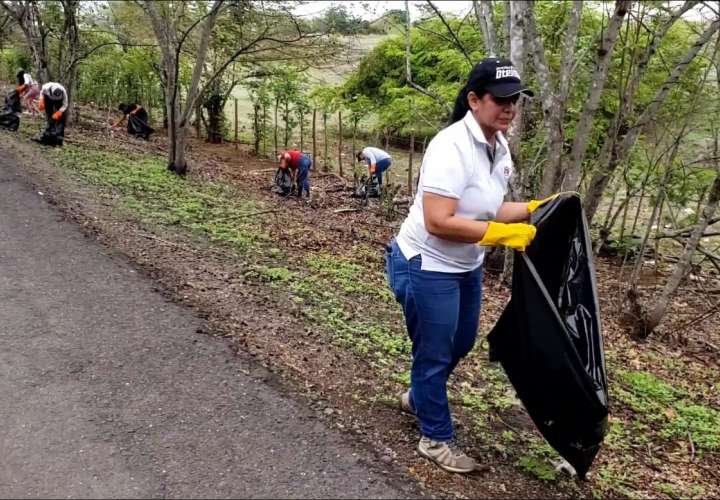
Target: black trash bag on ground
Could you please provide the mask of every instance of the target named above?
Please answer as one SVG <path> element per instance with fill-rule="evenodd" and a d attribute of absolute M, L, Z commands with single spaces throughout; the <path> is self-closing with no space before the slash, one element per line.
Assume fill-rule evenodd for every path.
<path fill-rule="evenodd" d="M 362 176 L 356 185 L 352 197 L 355 198 L 380 198 L 380 187 L 379 182 L 376 176 L 369 177 Z"/>
<path fill-rule="evenodd" d="M 5 97 L 3 106 L 0 110 L 0 128 L 9 129 L 7 130 L 15 131 L 19 128 L 20 120 L 19 115 L 21 112 L 21 106 L 19 94 L 15 89 Z"/>
<path fill-rule="evenodd" d="M 530 221 L 538 228 L 536 238 L 525 253 L 515 252 L 512 297 L 489 336 L 491 360 L 500 361 L 520 399 L 539 430 L 551 446 L 574 467 L 580 478 L 584 478 L 599 450 L 607 429 L 608 393 L 591 242 L 579 195 L 562 195 L 534 212 Z"/>
<path fill-rule="evenodd" d="M 60 120 L 53 120 L 52 115 L 62 107 L 62 101 L 58 101 L 45 97 L 45 110 L 47 125 L 44 131 L 31 138 L 34 141 L 44 145 L 55 146 L 62 146 L 64 141 L 64 133 L 67 117 L 67 113 L 62 113 Z"/>
<path fill-rule="evenodd" d="M 273 191 L 284 196 L 288 196 L 292 193 L 293 189 L 293 183 L 290 174 L 289 169 L 284 169 L 278 168 L 276 172 L 274 182 Z"/>
<path fill-rule="evenodd" d="M 155 130 L 148 124 L 148 114 L 144 109 L 140 109 L 137 113 L 128 115 L 127 132 L 132 135 L 148 140 L 150 135 Z"/>

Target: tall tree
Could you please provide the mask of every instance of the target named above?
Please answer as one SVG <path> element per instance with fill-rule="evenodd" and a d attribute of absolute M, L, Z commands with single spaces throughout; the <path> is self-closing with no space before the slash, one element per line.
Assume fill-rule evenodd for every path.
<path fill-rule="evenodd" d="M 615 3 L 614 12 L 607 27 L 600 38 L 596 52 L 595 68 L 591 78 L 591 85 L 588 96 L 584 103 L 582 111 L 576 127 L 569 161 L 563 176 L 562 185 L 562 190 L 579 190 L 578 184 L 580 179 L 581 167 L 588 147 L 590 134 L 594 120 L 607 79 L 613 50 L 624 18 L 633 2 L 626 0 L 620 0 Z"/>
<path fill-rule="evenodd" d="M 621 127 L 622 120 L 623 106 L 620 107 L 613 124 L 615 129 L 602 147 L 600 168 L 593 176 L 590 181 L 584 206 L 589 222 L 593 218 L 608 183 L 617 166 L 626 160 L 640 135 L 655 119 L 663 103 L 702 48 L 707 44 L 720 27 L 720 18 L 713 21 L 688 49 L 671 71 L 667 78 L 659 88 L 650 102 L 632 123 Z M 648 46 L 647 54 L 654 51 L 657 38 Z M 639 87 L 639 76 L 637 79 Z"/>
<path fill-rule="evenodd" d="M 547 160 L 543 172 L 540 190 L 540 196 L 550 195 L 555 189 L 561 176 L 564 135 L 563 125 L 570 89 L 571 72 L 575 61 L 575 49 L 583 6 L 583 2 L 573 2 L 571 13 L 562 43 L 560 69 L 555 86 L 546 57 L 544 43 L 538 32 L 534 15 L 530 14 L 526 17 L 529 41 L 531 45 L 535 68 L 539 83 L 539 91 L 542 105 L 543 117 L 543 122 L 547 132 Z"/>
<path fill-rule="evenodd" d="M 181 175 L 187 172 L 187 162 L 185 158 L 188 124 L 198 98 L 234 62 L 242 57 L 249 63 L 255 62 L 265 54 L 273 54 L 264 60 L 288 60 L 294 56 L 287 52 L 296 46 L 308 50 L 316 49 L 315 57 L 329 57 L 328 51 L 318 44 L 301 44 L 308 40 L 323 40 L 321 35 L 303 33 L 299 24 L 283 4 L 258 4 L 248 1 L 227 2 L 223 0 L 215 0 L 210 6 L 205 2 L 190 3 L 179 1 L 158 2 L 146 0 L 141 4 L 150 19 L 161 52 L 162 70 L 168 120 L 168 168 Z M 210 72 L 206 70 L 206 59 L 213 31 L 220 16 L 228 13 L 243 29 L 227 42 L 233 47 Z M 180 75 L 181 59 L 186 51 L 191 54 L 192 75 L 183 96 L 180 89 Z M 190 41 L 195 42 L 193 50 L 187 47 Z M 193 33 L 197 28 L 200 32 L 194 37 Z M 188 18 L 194 19 L 188 26 Z M 184 97 L 182 107 L 180 98 Z M 253 22 L 246 24 L 247 19 Z"/>
<path fill-rule="evenodd" d="M 473 8 L 477 22 L 483 35 L 486 51 L 486 55 L 489 57 L 496 57 L 497 53 L 497 47 L 495 31 L 495 24 L 493 18 L 493 8 L 491 0 L 473 0 Z M 513 4 L 518 2 L 509 2 Z"/>
<path fill-rule="evenodd" d="M 50 80 L 51 76 L 48 62 L 47 39 L 48 31 L 41 18 L 39 4 L 38 0 L 0 0 L 0 6 L 15 19 L 23 32 L 27 43 L 30 49 L 35 73 L 37 78 L 40 82 L 44 83 Z"/>

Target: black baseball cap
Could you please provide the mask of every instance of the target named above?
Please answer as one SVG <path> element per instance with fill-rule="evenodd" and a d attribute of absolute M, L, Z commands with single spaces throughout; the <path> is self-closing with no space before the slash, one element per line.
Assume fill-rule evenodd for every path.
<path fill-rule="evenodd" d="M 483 60 L 472 69 L 469 80 L 470 85 L 470 89 L 483 89 L 496 97 L 504 98 L 513 96 L 521 93 L 530 97 L 534 97 L 534 93 L 522 83 L 520 76 L 510 60 L 495 58 L 488 58 Z"/>

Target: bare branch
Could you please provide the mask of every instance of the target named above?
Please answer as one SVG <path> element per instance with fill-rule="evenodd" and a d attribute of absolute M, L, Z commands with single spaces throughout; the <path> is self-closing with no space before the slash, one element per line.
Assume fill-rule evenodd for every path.
<path fill-rule="evenodd" d="M 466 50 L 440 11 L 436 7 L 431 0 L 426 0 L 427 4 L 431 7 L 448 31 L 452 37 L 455 43 L 458 48 L 463 54 L 470 65 L 472 66 L 473 62 Z"/>

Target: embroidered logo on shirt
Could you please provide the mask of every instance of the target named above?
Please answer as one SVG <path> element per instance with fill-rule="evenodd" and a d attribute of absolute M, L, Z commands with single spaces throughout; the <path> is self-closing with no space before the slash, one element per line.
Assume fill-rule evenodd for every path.
<path fill-rule="evenodd" d="M 506 165 L 503 172 L 506 179 L 509 179 L 511 175 L 511 167 Z"/>
<path fill-rule="evenodd" d="M 504 66 L 496 68 L 496 74 L 495 78 L 498 79 L 510 77 L 520 79 L 520 76 L 517 70 L 512 66 Z"/>

